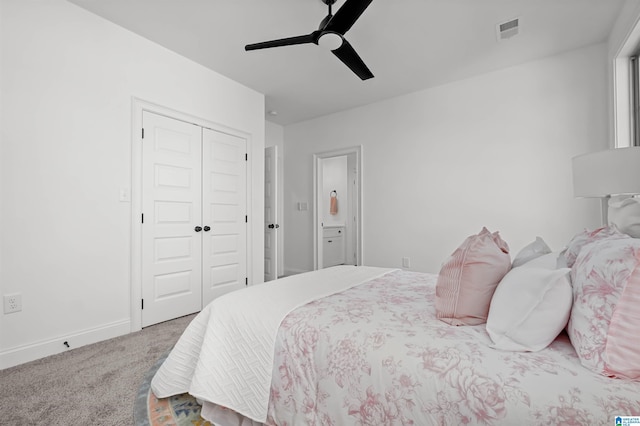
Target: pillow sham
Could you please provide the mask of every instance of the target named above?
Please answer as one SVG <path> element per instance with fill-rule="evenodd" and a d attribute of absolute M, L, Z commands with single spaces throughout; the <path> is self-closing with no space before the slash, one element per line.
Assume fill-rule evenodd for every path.
<path fill-rule="evenodd" d="M 623 233 L 635 238 L 640 238 L 640 198 L 627 197 L 629 198 L 612 197 L 608 203 L 608 221 L 610 225 L 614 225 Z"/>
<path fill-rule="evenodd" d="M 546 243 L 541 237 L 536 237 L 535 241 L 529 244 L 519 251 L 512 263 L 512 268 L 520 266 L 528 262 L 541 256 L 553 252 L 550 248 Z"/>
<path fill-rule="evenodd" d="M 640 327 L 640 251 L 640 240 L 631 238 L 611 238 L 590 243 L 584 246 L 577 258 L 571 273 L 574 300 L 567 331 L 574 347 L 583 365 L 596 372 L 607 376 L 635 380 L 640 380 L 640 344 L 638 338 Z"/>
<path fill-rule="evenodd" d="M 486 329 L 493 343 L 492 348 L 508 351 L 538 351 L 548 346 L 567 325 L 572 305 L 572 289 L 569 276 L 570 268 L 555 269 L 555 256 L 552 257 L 554 264 L 552 268 L 524 266 L 510 270 L 498 285 L 491 302 Z"/>
<path fill-rule="evenodd" d="M 614 226 L 608 226 L 606 227 L 602 227 L 592 231 L 586 229 L 574 236 L 567 246 L 561 253 L 565 259 L 567 267 L 571 268 L 575 262 L 581 250 L 586 244 L 596 241 L 611 238 L 631 238 L 627 235 L 622 233 Z"/>
<path fill-rule="evenodd" d="M 501 239 L 498 232 L 492 233 L 485 227 L 479 234 L 470 236 L 458 247 L 441 268 L 436 285 L 436 317 L 452 325 L 476 325 L 485 323 L 488 315 L 490 302 L 497 285 L 512 266 L 507 243 Z"/>

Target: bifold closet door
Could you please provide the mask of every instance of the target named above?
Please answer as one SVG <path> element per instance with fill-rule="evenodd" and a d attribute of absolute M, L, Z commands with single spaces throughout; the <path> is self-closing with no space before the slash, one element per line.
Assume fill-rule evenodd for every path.
<path fill-rule="evenodd" d="M 203 262 L 202 276 L 203 307 L 215 298 L 229 292 L 246 286 L 247 274 L 247 146 L 246 139 L 209 129 L 203 129 L 202 165 L 203 169 L 203 204 L 202 208 L 203 223 L 211 229 L 203 233 L 202 256 Z"/>
<path fill-rule="evenodd" d="M 142 273 L 142 327 L 197 312 L 202 309 L 202 232 L 195 227 L 202 227 L 202 128 L 195 125 L 144 111 L 143 115 L 142 166 Z"/>

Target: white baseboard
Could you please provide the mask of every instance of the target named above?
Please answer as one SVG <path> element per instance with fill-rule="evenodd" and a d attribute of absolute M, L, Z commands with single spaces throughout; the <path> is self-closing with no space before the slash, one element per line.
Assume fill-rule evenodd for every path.
<path fill-rule="evenodd" d="M 60 353 L 83 346 L 127 334 L 131 332 L 130 319 L 115 322 L 99 327 L 82 331 L 72 334 L 13 348 L 0 352 L 0 370 L 5 369 L 52 355 Z M 69 348 L 63 343 L 68 342 Z"/>

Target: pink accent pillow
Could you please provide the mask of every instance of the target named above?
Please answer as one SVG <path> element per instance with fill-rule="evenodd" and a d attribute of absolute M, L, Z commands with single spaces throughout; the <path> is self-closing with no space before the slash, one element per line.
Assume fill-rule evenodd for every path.
<path fill-rule="evenodd" d="M 572 343 L 583 365 L 596 372 L 607 376 L 640 381 L 640 339 L 638 335 L 640 328 L 640 239 L 626 238 L 611 238 L 593 242 L 585 245 L 578 256 L 572 269 L 573 295 L 574 301 L 567 330 Z"/>
<path fill-rule="evenodd" d="M 486 322 L 492 297 L 496 287 L 512 266 L 508 246 L 500 237 L 498 232 L 492 233 L 485 228 L 478 234 L 470 236 L 454 252 L 441 268 L 436 287 L 436 317 L 452 325 L 478 325 Z"/>
<path fill-rule="evenodd" d="M 570 268 L 572 267 L 582 248 L 588 243 L 613 237 L 619 237 L 624 238 L 628 236 L 622 233 L 614 226 L 607 226 L 590 231 L 586 229 L 574 236 L 567 246 L 561 253 L 564 257 L 566 261 L 566 266 Z"/>

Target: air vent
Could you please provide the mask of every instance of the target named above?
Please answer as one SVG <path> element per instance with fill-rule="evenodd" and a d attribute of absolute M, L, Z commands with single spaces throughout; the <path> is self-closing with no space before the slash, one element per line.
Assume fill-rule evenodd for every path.
<path fill-rule="evenodd" d="M 519 20 L 520 19 L 516 18 L 503 23 L 501 23 L 496 25 L 497 39 L 499 41 L 507 40 L 515 36 L 519 33 Z"/>

